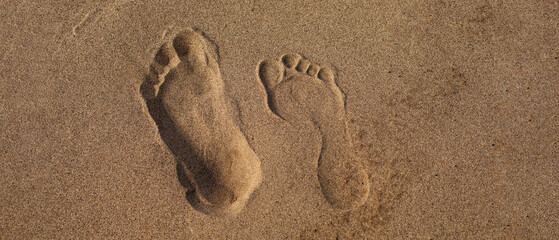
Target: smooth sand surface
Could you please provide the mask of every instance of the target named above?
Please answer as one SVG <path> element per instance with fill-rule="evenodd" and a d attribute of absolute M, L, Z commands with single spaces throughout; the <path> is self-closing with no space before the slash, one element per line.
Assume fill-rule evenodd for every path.
<path fill-rule="evenodd" d="M 559 3 L 555 1 L 365 1 L 351 4 L 346 1 L 118 1 L 0 1 L 0 224 L 0 239 L 105 238 L 257 239 L 559 239 L 559 34 Z M 194 209 L 185 196 L 188 191 L 177 172 L 176 157 L 163 140 L 140 92 L 158 49 L 175 34 L 186 28 L 199 29 L 215 44 L 229 113 L 261 163 L 262 182 L 236 217 L 214 217 Z M 346 124 L 353 148 L 348 154 L 354 154 L 368 174 L 369 194 L 363 205 L 351 210 L 335 208 L 324 194 L 318 172 L 324 134 L 311 124 L 293 124 L 279 117 L 270 109 L 265 88 L 258 76 L 260 63 L 296 52 L 318 66 L 329 66 L 336 71 L 336 82 L 344 96 Z"/>

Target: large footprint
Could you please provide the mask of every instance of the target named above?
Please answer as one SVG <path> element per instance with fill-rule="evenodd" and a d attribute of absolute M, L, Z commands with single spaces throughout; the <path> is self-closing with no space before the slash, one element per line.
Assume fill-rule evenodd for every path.
<path fill-rule="evenodd" d="M 286 54 L 279 61 L 273 60 L 266 60 L 259 64 L 258 73 L 268 95 L 268 104 L 273 113 L 292 124 L 307 123 L 314 124 L 320 132 L 322 137 L 322 147 L 318 162 L 317 174 L 323 194 L 334 207 L 342 209 L 351 209 L 362 205 L 367 199 L 369 192 L 369 181 L 367 175 L 354 154 L 348 131 L 344 109 L 344 98 L 335 81 L 335 72 L 330 68 L 321 68 L 296 54 Z"/>
<path fill-rule="evenodd" d="M 158 126 L 160 135 L 179 163 L 184 166 L 185 173 L 194 190 L 187 192 L 187 198 L 195 209 L 211 215 L 234 215 L 240 212 L 253 192 L 261 182 L 261 169 L 259 160 L 238 127 L 234 123 L 228 114 L 225 102 L 224 87 L 217 61 L 217 54 L 208 40 L 194 30 L 188 29 L 181 32 L 170 42 L 163 44 L 152 63 L 150 74 L 142 85 L 141 90 L 150 114 Z"/>

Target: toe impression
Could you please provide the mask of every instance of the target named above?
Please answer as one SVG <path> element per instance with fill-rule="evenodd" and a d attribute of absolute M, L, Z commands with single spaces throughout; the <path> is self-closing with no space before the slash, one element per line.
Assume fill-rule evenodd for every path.
<path fill-rule="evenodd" d="M 267 89 L 270 89 L 277 85 L 281 80 L 283 73 L 282 71 L 283 69 L 279 62 L 270 60 L 265 60 L 260 64 L 258 73 L 261 80 Z"/>
<path fill-rule="evenodd" d="M 205 51 L 205 41 L 201 35 L 189 29 L 182 32 L 177 35 L 173 41 L 173 46 L 179 58 L 183 61 L 195 64 L 200 63 L 206 64 L 208 61 Z"/>
<path fill-rule="evenodd" d="M 326 82 L 330 83 L 334 83 L 334 71 L 333 69 L 329 67 L 324 67 L 326 68 L 322 68 L 318 73 L 318 78 Z"/>
<path fill-rule="evenodd" d="M 311 64 L 307 70 L 307 74 L 312 77 L 316 76 L 320 69 L 316 64 Z"/>
<path fill-rule="evenodd" d="M 281 59 L 281 60 L 285 66 L 285 67 L 290 68 L 294 68 L 298 63 L 301 58 L 301 56 L 297 54 L 285 54 Z"/>
<path fill-rule="evenodd" d="M 307 73 L 306 72 L 310 65 L 310 62 L 308 60 L 304 59 L 300 60 L 300 61 L 298 65 L 297 64 L 296 70 L 303 73 Z"/>

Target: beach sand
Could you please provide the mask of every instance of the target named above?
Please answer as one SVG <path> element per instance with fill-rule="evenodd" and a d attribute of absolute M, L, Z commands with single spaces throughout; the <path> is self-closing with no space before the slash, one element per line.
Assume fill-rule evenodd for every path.
<path fill-rule="evenodd" d="M 1 1 L 0 11 L 0 239 L 101 239 L 105 238 L 196 239 L 559 239 L 559 3 L 555 1 L 354 1 L 121 1 Z M 206 39 L 219 68 L 224 93 L 213 96 L 224 103 L 218 106 L 227 130 L 245 137 L 238 141 L 250 160 L 245 170 L 236 170 L 224 181 L 232 192 L 248 198 L 229 216 L 213 216 L 194 208 L 186 197 L 193 187 L 185 183 L 175 150 L 160 132 L 162 124 L 155 121 L 139 88 L 148 78 L 158 51 L 185 29 L 194 29 Z M 270 106 L 270 91 L 259 67 L 264 61 L 281 61 L 286 54 L 293 54 L 323 69 L 331 68 L 336 79 L 332 89 L 340 89 L 342 106 L 320 91 L 303 96 L 304 108 Z M 367 193 L 361 191 L 351 207 L 341 202 L 348 195 L 343 188 L 324 189 L 346 175 L 322 162 L 340 158 L 365 172 Z M 219 150 L 233 143 L 224 136 L 197 139 Z M 326 79 L 309 69 L 310 79 Z M 335 113 L 336 118 L 325 118 L 314 113 Z M 331 141 L 337 134 L 346 136 L 343 141 Z M 198 121 L 183 129 L 197 130 Z M 227 171 L 227 167 L 215 167 L 211 171 Z M 287 68 L 288 74 L 302 74 Z"/>

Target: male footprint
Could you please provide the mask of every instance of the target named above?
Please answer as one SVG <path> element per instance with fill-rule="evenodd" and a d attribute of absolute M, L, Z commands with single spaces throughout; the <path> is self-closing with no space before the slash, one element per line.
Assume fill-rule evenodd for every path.
<path fill-rule="evenodd" d="M 369 192 L 369 181 L 367 175 L 354 154 L 347 127 L 344 106 L 344 98 L 335 81 L 335 72 L 330 68 L 321 68 L 296 54 L 286 54 L 279 61 L 271 60 L 262 61 L 259 66 L 258 73 L 267 93 L 269 106 L 273 113 L 292 124 L 307 123 L 314 124 L 321 134 L 322 138 L 322 146 L 318 161 L 317 173 L 322 192 L 332 206 L 342 209 L 351 209 L 362 205 L 367 199 Z"/>
<path fill-rule="evenodd" d="M 217 53 L 209 41 L 200 34 L 188 28 L 178 34 L 172 41 L 164 44 L 156 55 L 151 67 L 151 72 L 142 85 L 141 90 L 150 114 L 156 123 L 162 138 L 179 163 L 184 166 L 184 173 L 195 190 L 187 192 L 187 198 L 195 209 L 211 215 L 231 216 L 240 212 L 253 192 L 259 185 L 261 181 L 260 161 L 239 129 L 228 114 L 225 100 L 224 87 L 217 61 Z"/>

